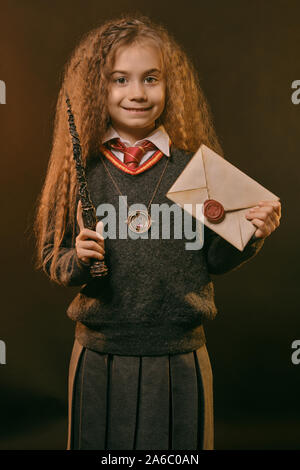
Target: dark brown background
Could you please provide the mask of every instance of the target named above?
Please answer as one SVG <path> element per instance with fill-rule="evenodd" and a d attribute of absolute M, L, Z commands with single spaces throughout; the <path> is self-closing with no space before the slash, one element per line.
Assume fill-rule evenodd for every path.
<path fill-rule="evenodd" d="M 299 405 L 300 367 L 291 363 L 291 342 L 300 338 L 298 294 L 299 276 L 299 212 L 298 208 L 300 107 L 291 103 L 291 82 L 300 78 L 299 46 L 300 40 L 299 1 L 224 0 L 183 2 L 141 1 L 55 0 L 51 2 L 2 0 L 0 4 L 0 77 L 7 85 L 7 104 L 0 106 L 1 128 L 1 214 L 2 218 L 1 265 L 2 300 L 0 326 L 0 338 L 7 344 L 7 364 L 0 366 L 0 449 L 62 449 L 66 448 L 67 418 L 67 369 L 72 346 L 74 325 L 64 312 L 78 289 L 60 287 L 49 282 L 45 275 L 33 269 L 34 242 L 31 233 L 33 208 L 45 176 L 51 143 L 54 108 L 63 64 L 82 34 L 105 19 L 137 9 L 166 25 L 194 60 L 215 118 L 215 124 L 227 158 L 235 165 L 279 196 L 282 202 L 282 219 L 280 228 L 268 238 L 258 256 L 237 271 L 215 278 L 216 301 L 220 312 L 214 321 L 206 324 L 207 343 L 214 374 L 215 422 L 216 449 L 300 449 Z"/>

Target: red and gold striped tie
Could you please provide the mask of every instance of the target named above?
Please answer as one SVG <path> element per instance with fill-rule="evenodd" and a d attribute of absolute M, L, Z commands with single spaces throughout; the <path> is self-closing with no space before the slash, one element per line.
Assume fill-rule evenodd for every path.
<path fill-rule="evenodd" d="M 119 138 L 115 138 L 108 142 L 108 144 L 111 148 L 119 151 L 124 153 L 124 164 L 126 164 L 129 169 L 135 170 L 139 165 L 142 158 L 148 150 L 155 150 L 158 148 L 151 142 L 145 139 L 139 146 L 133 147 L 127 147 Z"/>

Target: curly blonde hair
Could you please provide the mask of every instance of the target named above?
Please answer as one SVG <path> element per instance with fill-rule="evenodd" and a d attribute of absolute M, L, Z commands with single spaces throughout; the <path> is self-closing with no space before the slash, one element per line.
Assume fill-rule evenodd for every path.
<path fill-rule="evenodd" d="M 35 267 L 45 269 L 45 265 L 51 260 L 50 277 L 53 281 L 59 282 L 56 272 L 56 263 L 66 230 L 71 231 L 73 244 L 76 224 L 76 206 L 77 183 L 71 141 L 68 127 L 65 94 L 69 95 L 82 148 L 82 157 L 84 164 L 99 152 L 99 147 L 110 123 L 106 100 L 108 87 L 108 75 L 118 46 L 130 45 L 141 40 L 154 40 L 161 50 L 166 82 L 166 100 L 164 110 L 158 121 L 164 126 L 172 142 L 176 147 L 189 151 L 196 151 L 202 142 L 222 155 L 222 150 L 218 141 L 212 122 L 211 114 L 206 100 L 200 86 L 196 70 L 183 49 L 163 26 L 155 23 L 147 17 L 139 14 L 125 14 L 119 18 L 109 20 L 84 35 L 68 60 L 63 70 L 56 108 L 52 146 L 45 182 L 38 199 L 34 225 L 37 259 Z M 47 257 L 42 255 L 47 242 L 51 240 L 51 250 Z"/>

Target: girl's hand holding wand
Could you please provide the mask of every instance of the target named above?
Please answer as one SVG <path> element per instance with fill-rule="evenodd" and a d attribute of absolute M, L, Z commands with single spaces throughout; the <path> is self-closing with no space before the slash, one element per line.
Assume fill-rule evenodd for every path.
<path fill-rule="evenodd" d="M 104 245 L 103 228 L 103 222 L 99 221 L 96 226 L 96 231 L 94 231 L 84 227 L 82 215 L 82 210 L 81 201 L 79 200 L 77 208 L 77 221 L 79 228 L 80 232 L 76 239 L 75 247 L 78 259 L 84 264 L 89 265 L 91 264 L 91 259 L 95 258 L 99 260 L 103 260 L 105 253 Z"/>
<path fill-rule="evenodd" d="M 246 214 L 246 218 L 252 222 L 258 228 L 254 234 L 256 238 L 265 238 L 269 236 L 280 224 L 281 212 L 281 203 L 278 201 L 260 201 L 257 206 L 249 210 Z"/>

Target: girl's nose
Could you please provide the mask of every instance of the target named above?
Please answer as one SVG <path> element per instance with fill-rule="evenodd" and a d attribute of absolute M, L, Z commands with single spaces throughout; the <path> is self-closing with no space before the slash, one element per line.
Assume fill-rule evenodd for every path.
<path fill-rule="evenodd" d="M 138 82 L 135 82 L 131 84 L 131 86 L 129 90 L 129 94 L 128 98 L 131 100 L 143 99 L 147 99 L 147 97 L 143 84 Z"/>

